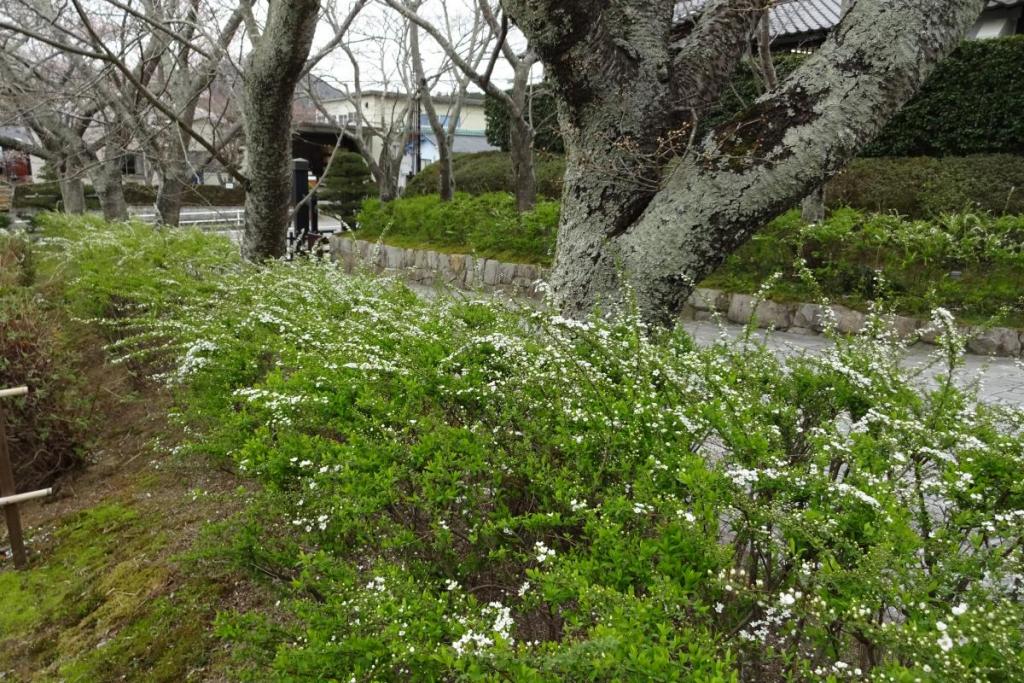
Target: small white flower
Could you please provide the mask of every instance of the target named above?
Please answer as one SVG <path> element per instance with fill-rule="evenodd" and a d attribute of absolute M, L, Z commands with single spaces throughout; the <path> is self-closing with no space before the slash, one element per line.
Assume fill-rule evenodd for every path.
<path fill-rule="evenodd" d="M 723 603 L 719 602 L 717 602 L 714 607 L 715 612 L 719 614 L 723 613 L 724 607 L 725 607 Z"/>
<path fill-rule="evenodd" d="M 944 652 L 948 652 L 952 648 L 954 644 L 948 633 L 943 633 L 943 635 L 938 639 L 937 644 Z"/>
<path fill-rule="evenodd" d="M 556 553 L 553 549 L 548 548 L 542 541 L 537 541 L 535 544 L 536 557 L 538 562 L 543 563 L 548 559 L 554 557 Z"/>
<path fill-rule="evenodd" d="M 952 608 L 951 611 L 954 616 L 959 616 L 963 614 L 967 611 L 968 607 L 969 606 L 965 603 L 962 602 Z"/>

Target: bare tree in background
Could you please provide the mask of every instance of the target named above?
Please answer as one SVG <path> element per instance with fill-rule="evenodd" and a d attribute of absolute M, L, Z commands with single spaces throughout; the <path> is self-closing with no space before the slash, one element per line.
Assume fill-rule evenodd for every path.
<path fill-rule="evenodd" d="M 511 113 L 509 149 L 512 162 L 517 204 L 520 211 L 528 211 L 535 205 L 537 194 L 533 146 L 535 134 L 530 110 L 531 74 L 539 58 L 531 46 L 518 54 L 509 39 L 508 18 L 492 7 L 491 0 L 478 0 L 479 11 L 496 38 L 496 47 L 482 72 L 479 68 L 482 64 L 475 65 L 432 23 L 409 8 L 403 0 L 384 0 L 388 6 L 400 13 L 428 34 L 448 56 L 459 70 L 475 85 L 489 95 L 502 101 Z M 491 79 L 498 58 L 504 58 L 512 68 L 514 73 L 511 91 L 507 93 Z"/>
<path fill-rule="evenodd" d="M 675 136 L 687 141 L 700 116 L 717 100 L 750 44 L 752 30 L 769 0 L 709 0 L 686 32 L 676 31 L 675 0 L 501 0 L 504 7 L 541 56 L 560 108 L 567 149 L 567 168 L 553 284 L 568 315 L 585 316 L 601 301 L 621 301 L 623 281 L 632 285 L 642 313 L 652 322 L 670 322 L 698 283 L 765 223 L 841 170 L 917 90 L 936 65 L 954 49 L 983 8 L 984 0 L 858 0 L 815 55 L 738 117 L 667 157 L 658 153 L 663 141 Z M 630 169 L 629 173 L 596 177 L 585 170 L 592 165 Z"/>
<path fill-rule="evenodd" d="M 471 80 L 470 76 L 460 70 L 455 69 L 455 83 L 450 95 L 445 98 L 448 108 L 444 118 L 440 115 L 433 93 L 437 81 L 447 69 L 447 64 L 440 68 L 433 79 L 427 77 L 419 35 L 419 26 L 413 22 L 410 27 L 410 51 L 417 87 L 417 95 L 430 126 L 437 146 L 439 171 L 439 194 L 442 202 L 449 201 L 454 197 L 455 182 L 452 155 L 455 137 Z M 448 44 L 461 53 L 464 59 L 474 72 L 478 71 L 487 55 L 487 48 L 493 37 L 488 33 L 489 27 L 484 20 L 483 14 L 477 5 L 465 35 L 456 38 L 451 17 L 445 4 L 441 6 L 444 11 L 442 24 Z M 406 0 L 406 6 L 411 13 L 418 14 L 424 0 Z"/>
<path fill-rule="evenodd" d="M 81 195 L 81 175 L 88 175 L 98 193 L 105 216 L 113 220 L 128 216 L 122 181 L 124 158 L 138 151 L 150 152 L 149 160 L 159 162 L 163 158 L 152 150 L 173 147 L 183 139 L 196 139 L 216 158 L 220 150 L 192 130 L 188 105 L 178 102 L 171 91 L 167 56 L 178 47 L 206 55 L 210 54 L 195 44 L 198 3 L 189 4 L 189 15 L 179 16 L 164 13 L 167 7 L 151 2 L 142 12 L 117 0 L 105 0 L 86 7 L 78 0 L 71 0 L 71 6 L 61 8 L 42 2 L 12 1 L 10 13 L 0 24 L 0 40 L 18 45 L 18 50 L 5 49 L 6 90 L 17 88 L 23 109 L 15 114 L 19 122 L 33 128 L 60 180 L 65 205 L 70 211 L 85 207 Z M 162 190 L 166 185 L 158 163 Z M 62 116 L 71 120 L 61 126 Z"/>
<path fill-rule="evenodd" d="M 339 114 L 330 111 L 311 79 L 305 80 L 303 93 L 326 120 L 336 121 L 368 166 L 377 188 L 379 200 L 389 202 L 399 197 L 403 159 L 406 155 L 406 146 L 415 129 L 416 90 L 409 48 L 409 21 L 385 14 L 367 18 L 351 41 L 359 43 L 358 52 L 347 41 L 339 46 L 347 58 L 352 70 L 350 83 L 332 81 L 345 95 L 351 111 Z M 381 67 L 372 88 L 366 87 L 361 66 L 363 59 Z M 327 12 L 327 20 L 335 31 L 340 21 Z"/>

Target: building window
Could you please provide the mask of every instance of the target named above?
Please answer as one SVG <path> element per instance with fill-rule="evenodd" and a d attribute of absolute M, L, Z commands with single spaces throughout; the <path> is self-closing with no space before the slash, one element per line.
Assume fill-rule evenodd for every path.
<path fill-rule="evenodd" d="M 123 175 L 137 175 L 137 160 L 136 156 L 132 154 L 123 156 L 121 162 Z"/>

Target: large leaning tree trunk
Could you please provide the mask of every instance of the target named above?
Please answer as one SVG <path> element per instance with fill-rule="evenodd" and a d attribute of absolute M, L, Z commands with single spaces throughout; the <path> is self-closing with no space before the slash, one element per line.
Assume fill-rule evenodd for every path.
<path fill-rule="evenodd" d="M 243 76 L 243 109 L 245 125 L 247 186 L 242 254 L 247 260 L 257 261 L 281 257 L 286 253 L 289 208 L 292 191 L 291 170 L 291 142 L 292 108 L 295 89 L 310 52 L 320 8 L 319 0 L 279 0 L 270 4 L 266 26 L 251 54 Z"/>
<path fill-rule="evenodd" d="M 583 316 L 599 303 L 620 301 L 623 283 L 631 284 L 641 311 L 649 322 L 669 324 L 694 286 L 771 218 L 789 208 L 842 168 L 910 98 L 933 69 L 958 43 L 981 11 L 985 0 L 858 0 L 819 51 L 790 76 L 737 117 L 690 145 L 690 135 L 701 115 L 718 96 L 748 46 L 753 31 L 769 0 L 710 0 L 690 26 L 673 26 L 674 0 L 503 0 L 503 5 L 539 53 L 554 87 L 567 146 L 567 165 L 562 216 L 552 283 L 568 315 Z"/>

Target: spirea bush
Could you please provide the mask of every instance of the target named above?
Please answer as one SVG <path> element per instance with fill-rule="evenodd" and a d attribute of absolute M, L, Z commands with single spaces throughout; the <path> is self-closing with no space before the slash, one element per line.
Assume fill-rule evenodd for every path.
<path fill-rule="evenodd" d="M 963 341 L 945 310 L 933 315 L 946 343 L 933 361 L 946 370 L 931 384 L 901 367 L 900 345 L 877 310 L 865 334 L 816 355 L 781 360 L 748 336 L 698 349 L 684 332 L 647 330 L 628 310 L 613 320 L 574 321 L 484 297 L 421 299 L 396 281 L 344 276 L 329 264 L 296 261 L 255 268 L 226 257 L 217 272 L 202 264 L 190 282 L 166 275 L 154 254 L 174 273 L 183 273 L 198 237 L 78 222 L 50 256 L 66 265 L 72 299 L 104 281 L 104 296 L 133 299 L 131 314 L 103 322 L 122 330 L 113 352 L 146 364 L 179 396 L 180 418 L 193 435 L 190 451 L 227 459 L 264 486 L 244 525 L 232 530 L 231 556 L 277 586 L 281 599 L 277 609 L 221 614 L 219 632 L 240 650 L 252 680 L 385 680 L 1024 681 L 1021 590 L 1024 529 L 1024 412 L 983 404 L 957 373 Z M 163 288 L 110 286 L 148 278 L 164 282 Z"/>

